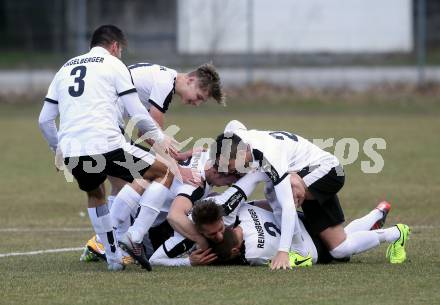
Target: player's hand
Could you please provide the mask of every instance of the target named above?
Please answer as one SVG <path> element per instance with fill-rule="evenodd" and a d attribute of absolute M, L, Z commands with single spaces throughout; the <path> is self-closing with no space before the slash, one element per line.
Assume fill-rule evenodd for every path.
<path fill-rule="evenodd" d="M 189 184 L 194 186 L 195 187 L 202 187 L 204 186 L 204 182 L 200 174 L 197 170 L 193 170 L 192 168 L 186 168 L 179 166 L 179 171 L 182 178 L 183 183 Z"/>
<path fill-rule="evenodd" d="M 286 270 L 291 269 L 288 252 L 280 251 L 279 250 L 274 258 L 273 258 L 270 266 L 271 270 L 277 270 L 281 269 Z"/>
<path fill-rule="evenodd" d="M 306 186 L 303 180 L 300 176 L 295 173 L 290 173 L 290 178 L 292 190 L 293 195 L 296 208 L 297 208 L 301 207 L 305 199 L 306 193 Z"/>
<path fill-rule="evenodd" d="M 172 157 L 178 153 L 178 149 L 176 148 L 180 145 L 179 144 L 174 138 L 169 136 L 165 134 L 164 136 L 165 136 L 163 140 L 159 143 L 158 142 L 159 149 Z"/>
<path fill-rule="evenodd" d="M 55 166 L 57 171 L 58 172 L 62 170 L 63 170 L 64 166 L 64 160 L 62 152 L 58 147 L 55 152 L 54 161 Z"/>
<path fill-rule="evenodd" d="M 191 265 L 194 266 L 203 265 L 207 265 L 211 263 L 217 259 L 217 257 L 215 253 L 209 253 L 211 252 L 211 248 L 205 249 L 207 250 L 198 249 L 191 253 L 190 257 L 189 257 Z"/>
<path fill-rule="evenodd" d="M 201 239 L 196 240 L 197 249 L 205 250 L 209 248 L 209 244 L 207 240 L 203 237 L 199 238 Z"/>
<path fill-rule="evenodd" d="M 176 152 L 175 154 L 171 155 L 176 161 L 184 161 L 188 159 L 188 158 L 192 156 L 192 151 L 189 151 L 185 152 Z"/>

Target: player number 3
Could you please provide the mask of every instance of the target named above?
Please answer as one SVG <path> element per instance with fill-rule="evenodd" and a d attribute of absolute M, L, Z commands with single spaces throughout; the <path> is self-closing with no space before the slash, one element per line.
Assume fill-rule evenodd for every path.
<path fill-rule="evenodd" d="M 75 76 L 74 81 L 75 85 L 73 86 L 69 86 L 68 90 L 70 95 L 74 97 L 78 97 L 82 95 L 84 91 L 84 86 L 85 84 L 84 79 L 87 70 L 85 66 L 78 66 L 74 68 L 73 68 L 70 74 L 71 76 Z M 74 86 L 77 85 L 77 88 Z M 79 76 L 78 74 L 79 71 Z"/>

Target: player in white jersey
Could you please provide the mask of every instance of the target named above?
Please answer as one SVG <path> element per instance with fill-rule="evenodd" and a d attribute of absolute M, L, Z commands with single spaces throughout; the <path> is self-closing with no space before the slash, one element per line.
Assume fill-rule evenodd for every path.
<path fill-rule="evenodd" d="M 164 114 L 167 112 L 174 95 L 179 96 L 183 104 L 188 105 L 198 106 L 210 98 L 212 98 L 220 104 L 224 104 L 224 96 L 220 82 L 220 78 L 214 66 L 210 64 L 205 64 L 190 72 L 186 73 L 179 73 L 175 70 L 159 65 L 147 63 L 138 63 L 129 66 L 133 81 L 142 103 L 149 111 L 151 115 L 160 126 L 163 127 Z"/>
<path fill-rule="evenodd" d="M 241 254 L 248 263 L 256 265 L 267 264 L 276 252 L 281 233 L 274 222 L 273 214 L 268 211 L 252 205 L 243 204 L 238 213 L 237 226 L 225 230 L 222 242 L 214 244 L 214 252 L 225 261 Z M 392 263 L 401 263 L 405 261 L 406 257 L 405 247 L 409 232 L 408 226 L 401 224 L 385 229 L 374 229 L 375 221 L 381 219 L 376 216 L 376 220 L 371 215 L 367 215 L 350 223 L 344 230 L 349 234 L 360 234 L 364 236 L 374 236 L 377 241 L 359 249 L 347 256 L 344 261 L 348 261 L 351 255 L 357 254 L 375 248 L 381 243 L 390 243 L 386 253 Z M 310 223 L 305 215 L 301 214 L 299 222 L 302 230 L 302 235 L 307 248 L 311 255 L 314 263 L 318 262 L 327 263 L 335 259 L 331 251 L 327 250 L 321 238 L 313 233 Z M 193 218 L 196 225 L 202 232 L 208 228 L 206 222 L 210 215 L 218 214 L 219 207 L 208 199 L 198 203 L 193 211 Z M 399 250 L 401 257 L 400 261 L 393 260 L 390 254 Z M 292 259 L 291 263 L 292 267 L 303 262 Z M 254 204 L 267 205 L 262 201 Z M 377 208 L 368 214 L 376 212 Z"/>
<path fill-rule="evenodd" d="M 166 151 L 173 147 L 142 105 L 131 80 L 129 71 L 119 59 L 126 42 L 124 35 L 120 29 L 112 25 L 106 25 L 98 28 L 93 34 L 91 42 L 91 50 L 87 53 L 68 60 L 56 74 L 50 86 L 39 119 L 40 127 L 52 151 L 61 150 L 65 165 L 75 178 L 81 190 L 88 194 L 88 213 L 95 231 L 105 246 L 109 270 L 123 270 L 120 251 L 115 239 L 108 207 L 106 203 L 103 184 L 108 174 L 133 183 L 134 178 L 143 178 L 153 182 L 145 193 L 152 193 L 160 197 L 167 192 L 173 178 L 167 166 L 153 155 L 127 143 L 119 130 L 117 99 L 121 100 L 130 116 L 137 120 L 137 127 Z M 139 216 L 136 220 L 134 229 L 139 236 L 143 231 L 142 208 Z M 57 132 L 55 119 L 60 114 L 60 126 Z"/>
<path fill-rule="evenodd" d="M 167 111 L 174 95 L 178 95 L 184 105 L 189 105 L 198 106 L 210 98 L 214 99 L 220 104 L 224 104 L 225 98 L 222 89 L 220 78 L 214 66 L 210 64 L 203 64 L 193 71 L 186 73 L 179 73 L 175 70 L 155 64 L 145 63 L 138 63 L 128 67 L 131 73 L 132 79 L 141 101 L 144 106 L 149 112 L 151 116 L 160 127 L 164 128 L 164 115 Z M 115 196 L 121 190 L 125 183 L 116 179 L 110 178 L 112 186 L 111 195 Z M 123 104 L 119 103 L 120 112 L 119 119 L 120 130 L 124 130 L 125 124 L 125 120 L 128 116 Z M 192 150 L 183 153 L 177 152 L 173 154 L 173 158 L 179 161 L 184 161 L 191 157 Z M 134 135 L 128 135 L 130 139 Z"/>
<path fill-rule="evenodd" d="M 237 256 L 240 252 L 242 242 L 244 238 L 246 246 L 244 253 L 245 260 L 241 259 L 237 262 L 255 265 L 264 264 L 273 258 L 278 249 L 280 237 L 280 231 L 275 222 L 273 213 L 248 203 L 242 203 L 233 215 L 225 215 L 223 206 L 219 205 L 215 198 L 209 198 L 198 201 L 195 205 L 191 215 L 197 229 L 207 238 L 211 241 L 212 252 L 191 248 L 192 244 L 179 235 L 173 237 L 166 241 L 151 257 L 151 264 L 156 265 L 178 266 L 203 265 L 217 261 L 230 261 L 232 255 Z M 317 251 L 311 238 L 305 230 L 303 223 L 299 220 L 299 224 L 303 231 L 302 236 L 314 262 L 317 262 Z M 240 246 L 237 246 L 238 241 L 234 233 L 240 233 Z M 190 251 L 188 257 L 182 250 Z"/>
<path fill-rule="evenodd" d="M 166 219 L 170 207 L 173 202 L 173 206 L 188 203 L 192 206 L 192 203 L 200 199 L 206 198 L 211 192 L 213 186 L 226 186 L 236 181 L 234 185 L 229 188 L 221 195 L 213 197 L 218 204 L 221 204 L 225 215 L 231 214 L 247 196 L 241 189 L 249 178 L 245 177 L 236 182 L 237 177 L 230 175 L 229 176 L 221 175 L 207 163 L 209 156 L 209 152 L 196 152 L 188 164 L 183 165 L 198 171 L 204 180 L 203 186 L 196 187 L 182 182 L 175 178 L 155 220 L 152 224 L 150 232 L 154 233 L 157 227 L 165 228 L 168 226 L 163 223 Z M 119 213 L 113 214 L 114 208 L 119 202 L 115 202 L 111 211 L 114 221 L 114 226 L 116 230 L 116 236 L 120 240 L 127 231 L 130 224 L 130 215 L 135 219 L 139 205 L 137 201 L 136 194 L 132 194 L 131 199 L 118 209 Z M 157 237 L 151 236 L 150 237 L 154 249 L 170 236 L 155 236 Z M 91 248 L 90 250 L 99 256 L 103 255 L 105 251 Z M 160 244 L 157 240 L 161 240 Z"/>
<path fill-rule="evenodd" d="M 356 231 L 351 234 L 351 226 L 343 230 L 344 215 L 337 194 L 344 184 L 344 173 L 336 158 L 305 139 L 299 136 L 283 131 L 269 131 L 247 130 L 245 126 L 236 120 L 227 125 L 225 132 L 217 138 L 217 149 L 216 158 L 217 166 L 221 167 L 223 162 L 226 172 L 246 171 L 250 167 L 257 168 L 268 175 L 275 187 L 266 187 L 267 197 L 275 199 L 268 201 L 278 202 L 282 209 L 281 223 L 277 222 L 281 228 L 281 245 L 283 241 L 284 227 L 291 230 L 293 223 L 285 222 L 284 210 L 291 207 L 281 202 L 289 200 L 293 205 L 292 192 L 287 191 L 286 185 L 290 187 L 289 179 L 283 179 L 291 172 L 297 172 L 306 194 L 305 199 L 302 203 L 298 201 L 297 206 L 301 206 L 314 234 L 319 235 L 334 258 L 343 258 L 362 251 L 378 243 L 377 235 Z M 374 211 L 365 221 L 376 217 L 385 218 L 389 209 L 381 208 Z M 405 231 L 402 235 L 408 235 L 409 229 L 406 225 L 398 230 Z M 231 154 L 227 156 L 227 147 L 230 147 Z M 276 220 L 278 212 L 275 208 L 274 213 Z M 226 149 L 221 150 L 223 145 L 226 145 Z M 284 185 L 281 192 L 279 185 Z M 360 227 L 364 227 L 360 220 Z M 241 155 L 241 159 L 236 157 Z"/>
<path fill-rule="evenodd" d="M 201 265 L 214 262 L 218 257 L 219 261 L 234 263 L 244 263 L 254 265 L 264 265 L 268 264 L 277 251 L 281 233 L 275 222 L 275 218 L 272 212 L 260 207 L 270 208 L 266 200 L 242 204 L 239 209 L 236 220 L 233 226 L 225 226 L 226 219 L 232 215 L 224 216 L 223 208 L 210 198 L 196 202 L 191 215 L 197 229 L 205 236 L 211 240 L 212 252 L 207 251 L 203 252 L 190 248 L 190 244 L 181 237 L 173 237 L 166 241 L 163 246 L 156 251 L 151 258 L 151 263 L 155 265 L 178 266 Z M 406 258 L 405 246 L 408 238 L 409 230 L 406 225 L 401 224 L 385 229 L 375 229 L 376 222 L 382 220 L 376 208 L 367 215 L 350 223 L 344 230 L 349 234 L 355 234 L 375 236 L 377 242 L 353 252 L 342 261 L 348 261 L 350 256 L 372 249 L 385 242 L 390 243 L 386 253 L 392 263 L 403 263 Z M 314 263 L 328 263 L 335 259 L 328 250 L 319 236 L 314 234 L 309 221 L 300 211 L 299 224 L 301 228 L 305 246 L 311 255 L 311 260 L 298 261 L 294 256 L 290 258 L 291 267 L 310 266 Z M 401 260 L 393 260 L 391 256 L 393 252 L 400 252 Z"/>
<path fill-rule="evenodd" d="M 226 126 L 224 133 L 217 137 L 216 144 L 213 150 L 215 154 L 213 158 L 220 172 L 238 173 L 242 174 L 246 173 L 251 169 L 255 169 L 266 174 L 270 180 L 269 184 L 276 194 L 278 205 L 273 207 L 277 223 L 281 228 L 281 234 L 279 250 L 273 260 L 272 269 L 289 268 L 289 251 L 292 240 L 301 246 L 300 232 L 289 178 L 289 172 L 297 171 L 308 166 L 312 168 L 316 167 L 320 174 L 326 175 L 325 169 L 331 169 L 338 166 L 339 162 L 335 157 L 324 151 L 303 138 L 284 131 L 270 131 L 248 130 L 244 125 L 237 121 L 233 121 Z M 297 255 L 300 260 L 308 256 L 306 249 L 299 247 Z"/>
<path fill-rule="evenodd" d="M 138 63 L 128 67 L 131 73 L 132 79 L 141 101 L 152 117 L 161 128 L 163 128 L 164 116 L 174 95 L 179 96 L 183 104 L 187 105 L 198 106 L 210 98 L 215 99 L 219 104 L 224 104 L 224 94 L 223 94 L 219 76 L 214 66 L 210 64 L 206 64 L 202 65 L 193 71 L 186 73 L 179 73 L 175 70 L 154 64 L 144 63 Z M 138 190 L 134 190 L 129 186 L 123 186 L 127 183 L 124 180 L 109 176 L 108 178 L 111 184 L 111 193 L 108 198 L 109 206 L 113 204 L 114 198 L 122 189 L 122 193 L 118 197 L 118 201 L 123 201 L 115 203 L 115 209 L 110 209 L 112 214 L 118 215 L 124 212 L 127 208 L 127 202 L 132 202 L 132 198 L 136 198 L 140 196 Z M 99 253 L 100 249 L 98 241 L 95 236 L 88 241 L 80 260 L 86 261 L 97 259 L 89 252 Z M 122 130 L 124 130 L 125 124 L 125 120 L 128 116 L 122 103 L 119 103 L 120 109 L 119 124 Z M 173 154 L 174 158 L 179 161 L 187 160 L 191 156 L 192 150 L 186 152 Z M 157 211 L 161 210 L 160 206 L 156 206 L 154 211 L 152 208 L 149 218 L 154 219 Z M 129 261 L 128 257 L 124 255 L 124 260 Z M 134 135 L 127 135 L 130 138 Z M 150 220 L 149 224 L 153 224 Z"/>

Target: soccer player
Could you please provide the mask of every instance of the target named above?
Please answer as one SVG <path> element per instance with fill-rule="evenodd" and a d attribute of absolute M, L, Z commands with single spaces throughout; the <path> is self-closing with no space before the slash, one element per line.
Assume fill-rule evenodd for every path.
<path fill-rule="evenodd" d="M 344 215 L 337 194 L 344 184 L 344 172 L 336 157 L 324 151 L 304 138 L 285 131 L 270 131 L 248 130 L 244 125 L 237 121 L 233 121 L 227 125 L 225 132 L 217 138 L 217 145 L 216 160 L 217 166 L 223 166 L 225 172 L 234 173 L 238 170 L 244 171 L 249 167 L 253 167 L 267 173 L 275 187 L 266 187 L 266 192 L 269 202 L 279 202 L 283 210 L 288 207 L 281 202 L 290 199 L 293 204 L 292 195 L 286 189 L 286 185 L 290 187 L 289 179 L 285 179 L 289 172 L 296 172 L 301 179 L 305 192 L 305 199 L 301 206 L 306 217 L 310 223 L 311 230 L 320 237 L 334 258 L 344 258 L 363 251 L 379 244 L 378 235 L 358 228 L 366 229 L 364 224 L 377 217 L 384 218 L 388 212 L 389 207 L 385 206 L 375 210 L 370 214 L 345 228 L 341 225 L 344 221 Z M 283 228 L 294 226 L 283 218 L 280 225 L 281 233 L 280 244 L 283 240 Z M 402 236 L 406 236 L 410 233 L 408 226 L 399 226 Z M 396 261 L 402 260 L 397 252 L 389 255 Z M 278 185 L 282 185 L 284 189 L 281 193 Z M 395 237 L 401 234 L 394 230 Z M 277 212 L 274 208 L 275 219 L 277 219 Z M 230 154 L 225 153 L 229 148 Z M 226 144 L 226 149 L 221 146 Z"/>
<path fill-rule="evenodd" d="M 164 125 L 164 115 L 167 111 L 174 95 L 178 95 L 184 105 L 189 105 L 198 106 L 211 98 L 215 100 L 220 104 L 225 105 L 225 98 L 222 88 L 219 76 L 214 66 L 210 64 L 205 64 L 200 66 L 195 70 L 188 73 L 179 73 L 175 70 L 155 64 L 145 63 L 138 63 L 128 67 L 131 73 L 133 82 L 142 103 L 156 123 L 163 129 Z M 126 183 L 110 176 L 109 179 L 112 185 L 111 196 L 115 196 L 122 188 Z M 124 118 L 128 117 L 127 112 L 124 108 L 123 103 L 119 103 L 120 109 L 119 124 L 122 130 L 124 130 L 125 124 Z M 178 161 L 183 161 L 191 157 L 192 150 L 183 153 L 177 152 L 172 156 Z M 134 135 L 129 135 L 130 138 Z"/>
<path fill-rule="evenodd" d="M 87 193 L 89 217 L 96 233 L 104 244 L 109 270 L 119 271 L 123 269 L 120 250 L 115 238 L 108 207 L 106 203 L 103 183 L 108 175 L 120 178 L 131 183 L 136 178 L 143 178 L 152 182 L 145 193 L 149 193 L 151 200 L 159 199 L 166 193 L 173 179 L 173 175 L 165 164 L 152 154 L 126 142 L 118 126 L 118 115 L 117 100 L 120 99 L 130 116 L 136 119 L 138 128 L 157 144 L 164 151 L 173 150 L 170 139 L 166 137 L 140 102 L 127 67 L 120 60 L 123 48 L 126 44 L 125 36 L 120 29 L 112 25 L 104 25 L 95 30 L 92 36 L 89 52 L 70 59 L 58 71 L 51 83 L 39 118 L 40 127 L 53 152 L 61 150 L 66 166 L 78 182 L 79 188 Z M 143 215 L 149 212 L 142 208 L 134 225 L 134 232 L 140 237 L 143 232 L 144 222 Z M 57 132 L 55 118 L 60 115 L 60 126 Z"/>
<path fill-rule="evenodd" d="M 241 249 L 247 261 L 252 264 L 256 265 L 267 264 L 277 249 L 278 240 L 280 237 L 279 229 L 275 226 L 273 214 L 256 206 L 247 204 L 242 206 L 239 212 L 239 225 L 229 231 L 225 231 L 225 235 L 221 244 L 216 245 L 218 253 L 223 254 L 224 258 L 232 257 L 240 254 Z M 391 263 L 403 263 L 406 259 L 406 254 L 405 247 L 409 234 L 409 229 L 407 225 L 401 224 L 385 229 L 369 230 L 375 227 L 376 223 L 372 218 L 369 223 L 364 223 L 367 227 L 362 227 L 358 225 L 354 228 L 353 223 L 359 222 L 359 219 L 351 223 L 344 229 L 352 233 L 357 232 L 368 232 L 368 234 L 376 237 L 377 242 L 344 258 L 348 258 L 352 255 L 357 254 L 374 248 L 383 242 L 391 243 L 388 247 L 386 255 L 389 259 Z M 313 235 L 308 218 L 303 215 L 300 219 L 300 224 L 303 231 L 303 236 L 315 263 L 317 262 L 328 263 L 334 258 L 331 252 L 328 251 L 319 236 Z M 210 213 L 217 214 L 218 206 L 206 199 L 201 205 L 197 205 L 193 212 L 193 218 L 196 225 L 201 232 L 206 232 L 206 221 L 207 217 Z M 393 255 L 399 252 L 399 258 Z M 291 264 L 294 265 L 295 261 L 291 259 Z M 375 218 L 379 221 L 383 218 Z"/>
<path fill-rule="evenodd" d="M 183 241 L 178 242 L 178 238 L 173 237 L 154 253 L 150 262 L 155 265 L 180 266 L 211 264 L 217 258 L 225 262 L 234 258 L 241 257 L 234 262 L 244 262 L 251 265 L 267 265 L 277 251 L 281 232 L 276 225 L 273 213 L 260 207 L 268 207 L 268 202 L 262 201 L 242 204 L 238 212 L 237 219 L 234 226 L 224 227 L 225 218 L 223 208 L 209 198 L 196 202 L 196 204 L 192 212 L 192 218 L 198 230 L 205 236 L 211 239 L 214 233 L 222 236 L 221 241 L 217 238 L 212 244 L 213 252 L 192 252 L 189 257 L 178 257 L 177 252 L 182 250 Z M 364 227 L 356 226 L 357 230 L 369 231 L 371 235 L 376 235 L 378 243 L 353 254 L 357 254 L 376 247 L 383 242 L 389 242 L 386 256 L 390 259 L 390 263 L 401 263 L 405 261 L 406 257 L 405 247 L 408 237 L 406 225 L 400 224 L 390 228 L 370 230 L 376 227 L 378 220 L 383 226 L 382 218 L 378 217 L 374 218 L 369 217 L 368 221 L 363 221 Z M 334 259 L 319 236 L 313 234 L 308 219 L 300 212 L 299 223 L 306 246 L 312 257 L 312 261 L 297 261 L 294 257 L 290 257 L 291 267 L 310 266 L 314 263 L 329 263 Z M 362 218 L 350 223 L 345 229 L 354 232 L 353 224 L 358 223 Z M 399 252 L 400 260 L 392 255 Z M 191 250 L 188 246 L 187 250 Z"/>
<path fill-rule="evenodd" d="M 281 227 L 281 234 L 279 250 L 273 259 L 271 269 L 285 269 L 290 268 L 289 259 L 289 250 L 293 241 L 297 246 L 297 251 L 291 255 L 297 256 L 298 260 L 311 259 L 306 249 L 302 246 L 301 232 L 295 207 L 290 181 L 290 172 L 295 172 L 307 167 L 312 168 L 316 167 L 315 178 L 309 177 L 312 182 L 325 175 L 331 170 L 335 171 L 339 163 L 335 157 L 302 138 L 287 132 L 279 131 L 267 131 L 249 130 L 241 123 L 234 120 L 227 124 L 224 133 L 217 137 L 215 145 L 211 150 L 215 164 L 220 172 L 245 174 L 251 170 L 256 170 L 267 175 L 270 180 L 266 185 L 269 189 L 273 189 L 278 201 L 272 201 L 278 205 L 272 207 L 276 220 L 277 225 Z M 344 177 L 335 174 L 332 186 L 341 188 Z"/>
<path fill-rule="evenodd" d="M 178 95 L 184 104 L 198 106 L 211 97 L 219 103 L 224 104 L 224 96 L 220 82 L 220 78 L 213 65 L 207 64 L 200 66 L 194 71 L 187 73 L 177 73 L 175 70 L 166 68 L 162 66 L 144 63 L 139 63 L 129 67 L 135 87 L 142 102 L 145 107 L 159 126 L 163 127 L 164 114 L 168 109 L 169 105 L 174 94 Z M 112 186 L 112 193 L 116 194 L 120 193 L 118 197 L 119 202 L 115 202 L 115 211 L 111 214 L 119 214 L 118 209 L 128 205 L 128 203 L 133 201 L 131 197 L 137 197 L 134 193 L 140 193 L 128 186 L 122 188 L 123 184 L 115 179 L 111 178 Z M 176 153 L 172 155 L 176 160 L 181 161 L 187 160 L 191 157 L 192 149 L 184 153 Z M 153 222 L 157 211 L 161 208 L 158 201 L 157 205 L 151 210 L 150 217 Z M 123 129 L 124 123 L 122 116 L 125 112 L 121 104 L 120 125 Z"/>
<path fill-rule="evenodd" d="M 150 227 L 156 229 L 159 225 L 165 227 L 165 222 L 170 206 L 191 205 L 195 201 L 205 198 L 210 195 L 212 195 L 211 191 L 214 186 L 224 186 L 229 185 L 235 182 L 233 186 L 229 188 L 221 195 L 214 197 L 217 203 L 224 207 L 225 215 L 232 213 L 246 198 L 246 194 L 242 192 L 240 186 L 245 187 L 246 181 L 250 178 L 245 177 L 237 181 L 237 177 L 232 175 L 220 175 L 213 167 L 208 165 L 209 152 L 203 151 L 194 154 L 189 163 L 184 166 L 197 170 L 204 179 L 204 183 L 202 187 L 198 187 L 183 183 L 176 178 L 174 179 L 167 196 L 163 205 L 158 212 L 157 217 Z M 120 239 L 127 231 L 130 225 L 131 217 L 135 218 L 139 206 L 138 202 L 140 195 L 133 193 L 129 201 L 123 203 L 120 201 L 115 201 L 111 212 L 116 232 L 117 239 Z M 87 245 L 96 256 L 102 256 L 106 253 L 95 239 L 95 246 Z M 170 236 L 159 236 L 151 240 L 155 250 L 154 244 L 160 245 Z M 116 209 L 119 213 L 113 213 Z M 158 240 L 162 240 L 159 244 Z"/>
<path fill-rule="evenodd" d="M 168 109 L 174 95 L 178 96 L 184 105 L 198 106 L 212 98 L 220 104 L 225 105 L 225 97 L 222 88 L 219 76 L 214 66 L 210 64 L 205 64 L 188 73 L 179 73 L 175 70 L 155 64 L 145 63 L 138 63 L 128 67 L 131 73 L 133 82 L 142 103 L 159 126 L 163 129 L 164 125 L 164 116 Z M 115 197 L 125 185 L 126 181 L 114 177 L 108 176 L 111 186 L 111 192 L 107 199 L 112 214 L 119 214 L 117 207 L 113 212 L 111 208 Z M 82 261 L 95 260 L 95 256 L 90 253 L 89 248 L 93 249 L 95 253 L 105 252 L 100 250 L 99 237 L 98 241 L 94 235 L 87 243 L 83 253 L 80 259 Z M 127 113 L 124 108 L 123 103 L 118 102 L 120 110 L 119 123 L 121 130 L 124 130 Z M 178 161 L 184 161 L 191 157 L 192 149 L 185 152 L 177 152 L 172 156 Z M 118 199 L 127 201 L 130 194 L 137 198 L 138 197 L 128 185 Z M 125 255 L 123 259 L 130 260 Z M 150 216 L 154 218 L 154 212 Z M 130 138 L 134 135 L 127 135 Z M 160 210 L 159 206 L 156 210 Z"/>

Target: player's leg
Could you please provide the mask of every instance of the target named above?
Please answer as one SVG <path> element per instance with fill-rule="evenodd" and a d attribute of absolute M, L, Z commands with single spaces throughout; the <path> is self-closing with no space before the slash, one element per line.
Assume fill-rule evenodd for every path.
<path fill-rule="evenodd" d="M 80 157 L 66 158 L 64 163 L 77 181 L 80 189 L 87 193 L 88 207 L 88 214 L 95 232 L 99 237 L 104 246 L 109 270 L 123 270 L 120 250 L 117 244 L 115 235 L 113 229 L 110 214 L 105 196 L 105 189 L 103 184 L 106 178 L 105 169 L 106 164 L 97 164 L 97 160 L 107 163 L 106 159 L 101 156 L 84 156 Z M 105 170 L 96 170 L 96 168 L 91 168 L 89 164 L 95 165 L 99 165 Z"/>
<path fill-rule="evenodd" d="M 98 235 L 93 235 L 87 242 L 84 249 L 79 261 L 88 262 L 98 261 L 100 258 L 105 260 L 105 255 L 104 246 L 101 241 Z M 110 194 L 107 198 L 108 209 L 112 212 L 112 207 L 114 199 L 119 192 L 127 182 L 122 179 L 110 176 L 106 177 L 110 183 L 111 189 Z M 116 238 L 118 238 L 118 229 L 113 225 L 116 234 Z M 130 219 L 127 219 L 126 230 L 130 225 Z"/>
<path fill-rule="evenodd" d="M 318 234 L 318 235 L 333 257 L 337 259 L 347 258 L 354 254 L 362 252 L 377 246 L 380 243 L 376 234 L 365 234 L 371 231 L 365 231 L 355 232 L 347 235 L 342 224 L 344 221 L 344 216 L 337 196 L 335 194 L 333 197 L 322 203 L 315 200 L 308 200 L 304 201 L 303 208 L 306 217 L 314 234 Z"/>
<path fill-rule="evenodd" d="M 356 219 L 349 223 L 344 229 L 347 234 L 353 233 L 359 231 L 363 231 L 373 229 L 378 229 L 382 228 L 385 222 L 387 216 L 391 208 L 390 202 L 383 201 L 378 204 L 376 208 L 371 211 L 366 215 L 358 219 Z"/>
<path fill-rule="evenodd" d="M 131 212 L 139 202 L 141 209 L 134 223 L 127 232 L 120 237 L 119 241 L 124 250 L 140 262 L 143 267 L 150 269 L 151 267 L 146 259 L 145 254 L 141 245 L 144 236 L 156 218 L 168 194 L 173 178 L 166 164 L 147 151 L 133 145 L 127 144 L 119 151 L 118 155 L 112 156 L 113 164 L 109 170 L 109 174 L 131 182 L 124 186 L 115 198 L 112 209 L 113 223 L 117 227 L 124 223 L 130 216 Z M 145 185 L 142 182 L 142 178 L 152 182 L 144 192 Z"/>
<path fill-rule="evenodd" d="M 117 195 L 127 183 L 128 182 L 120 178 L 109 176 L 107 178 L 110 183 L 111 188 L 110 190 L 110 194 L 107 198 L 107 199 L 108 204 L 110 211 L 115 198 Z"/>
<path fill-rule="evenodd" d="M 346 235 L 346 239 L 341 243 L 329 251 L 334 258 L 343 258 L 375 248 L 381 243 L 386 242 L 390 243 L 387 252 L 387 256 L 390 260 L 391 263 L 403 263 L 406 259 L 405 247 L 410 231 L 409 226 L 402 224 L 397 225 L 386 229 L 382 229 L 367 231 L 359 231 L 352 233 Z"/>
<path fill-rule="evenodd" d="M 116 228 L 116 234 L 118 241 L 122 235 L 126 233 L 131 225 L 131 216 L 135 210 L 137 212 L 141 195 L 144 191 L 143 183 L 134 183 L 127 183 L 116 196 L 113 205 L 111 209 L 111 214 L 113 222 L 113 226 Z"/>
<path fill-rule="evenodd" d="M 309 216 L 312 215 L 312 225 L 319 233 L 320 238 L 329 250 L 330 254 L 337 259 L 347 258 L 353 255 L 361 253 L 379 246 L 383 242 L 388 242 L 392 244 L 387 252 L 391 262 L 403 262 L 406 257 L 404 246 L 409 234 L 409 228 L 403 224 L 382 230 L 370 230 L 371 226 L 367 225 L 365 230 L 346 233 L 341 223 L 334 224 L 342 219 L 338 212 L 340 205 L 337 196 L 322 205 L 316 201 L 308 202 L 305 206 Z M 309 209 L 313 209 L 312 213 Z"/>
<path fill-rule="evenodd" d="M 141 243 L 145 234 L 146 234 L 153 224 L 160 212 L 160 211 L 168 196 L 170 187 L 174 178 L 174 177 L 164 162 L 159 159 L 157 159 L 147 171 L 143 175 L 144 179 L 151 181 L 151 183 L 142 194 L 139 202 L 141 207 L 138 215 L 133 224 L 128 231 L 130 233 L 131 239 L 134 243 Z"/>

